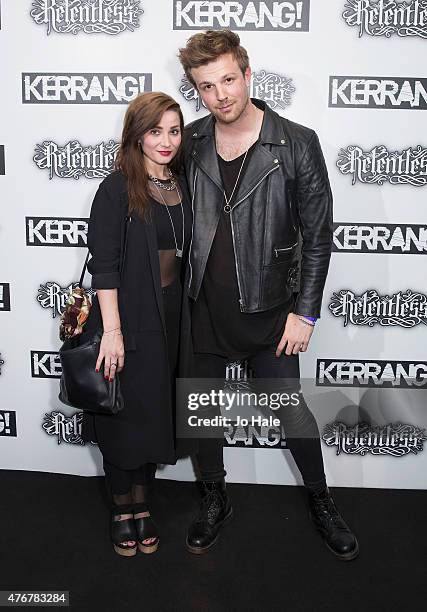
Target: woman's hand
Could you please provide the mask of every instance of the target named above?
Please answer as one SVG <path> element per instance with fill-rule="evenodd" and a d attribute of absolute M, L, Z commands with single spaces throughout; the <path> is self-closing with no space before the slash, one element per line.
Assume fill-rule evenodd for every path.
<path fill-rule="evenodd" d="M 125 356 L 123 337 L 121 331 L 118 329 L 108 332 L 104 332 L 101 341 L 99 354 L 96 366 L 96 371 L 100 370 L 103 359 L 104 361 L 104 377 L 110 381 L 114 379 L 115 374 L 123 369 L 124 365 L 124 354 Z"/>

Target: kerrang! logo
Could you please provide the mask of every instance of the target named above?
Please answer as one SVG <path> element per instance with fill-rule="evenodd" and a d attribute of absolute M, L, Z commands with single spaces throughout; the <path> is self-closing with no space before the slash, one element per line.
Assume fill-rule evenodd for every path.
<path fill-rule="evenodd" d="M 368 290 L 358 297 L 350 290 L 342 290 L 337 293 L 333 293 L 331 301 L 328 308 L 335 317 L 344 317 L 344 327 L 350 323 L 354 325 L 366 325 L 370 327 L 378 323 L 382 326 L 399 326 L 405 328 L 411 328 L 421 323 L 427 325 L 427 296 L 418 292 L 414 292 L 409 289 L 405 292 L 400 292 L 390 295 L 380 296 L 376 290 Z"/>
<path fill-rule="evenodd" d="M 284 431 L 277 427 L 270 426 L 265 426 L 257 427 L 253 425 L 231 425 L 224 429 L 224 441 L 226 446 L 233 447 L 244 447 L 269 448 L 273 447 L 280 448 L 286 448 L 286 441 Z"/>
<path fill-rule="evenodd" d="M 301 32 L 309 30 L 310 0 L 289 0 L 285 2 L 273 0 L 217 0 L 213 1 L 199 0 L 173 0 L 173 29 L 178 30 L 222 29 L 227 28 L 235 30 L 262 31 L 272 31 L 276 30 Z"/>
<path fill-rule="evenodd" d="M 41 284 L 38 290 L 37 300 L 44 309 L 51 308 L 52 310 L 52 317 L 54 318 L 58 315 L 62 315 L 69 296 L 74 287 L 78 286 L 77 282 L 70 284 L 67 288 L 63 288 L 58 284 L 54 282 L 47 282 L 45 285 Z M 85 291 L 90 298 L 96 291 L 88 287 Z"/>
<path fill-rule="evenodd" d="M 261 69 L 260 72 L 253 72 L 250 84 L 250 96 L 265 101 L 273 110 L 281 108 L 283 109 L 290 105 L 292 101 L 292 95 L 295 91 L 295 89 L 292 78 Z M 195 109 L 197 113 L 202 107 L 206 108 L 197 90 L 186 77 L 181 79 L 182 84 L 179 88 L 180 93 L 188 101 L 194 100 L 196 107 Z"/>
<path fill-rule="evenodd" d="M 356 253 L 360 252 L 369 253 L 423 254 L 427 254 L 427 227 L 423 225 L 392 224 L 352 223 L 334 223 L 333 246 L 333 252 L 343 252 Z"/>
<path fill-rule="evenodd" d="M 329 91 L 329 106 L 341 108 L 367 108 L 378 109 L 382 108 L 395 109 L 422 110 L 427 109 L 427 79 L 423 78 L 403 77 L 350 76 L 330 76 Z"/>
<path fill-rule="evenodd" d="M 68 416 L 59 411 L 53 411 L 50 413 L 45 413 L 45 415 L 42 423 L 42 427 L 47 434 L 53 436 L 57 436 L 57 440 L 58 446 L 62 442 L 73 444 L 84 445 L 85 441 L 81 437 L 83 413 L 75 413 L 71 416 Z M 96 442 L 91 441 L 91 444 L 96 444 Z"/>
<path fill-rule="evenodd" d="M 427 150 L 419 145 L 414 148 L 409 147 L 400 151 L 389 152 L 385 146 L 381 145 L 376 146 L 369 151 L 364 151 L 358 145 L 352 145 L 340 150 L 336 164 L 341 173 L 352 175 L 352 185 L 358 182 L 382 185 L 385 181 L 393 185 L 400 184 L 409 184 L 416 187 L 427 185 Z"/>
<path fill-rule="evenodd" d="M 140 93 L 151 91 L 152 77 L 151 73 L 131 73 L 127 74 L 109 73 L 63 73 L 59 74 L 45 73 L 22 73 L 22 102 L 28 104 L 113 104 L 126 103 L 132 100 Z"/>
<path fill-rule="evenodd" d="M 373 455 L 389 455 L 395 457 L 400 457 L 411 453 L 416 454 L 423 450 L 423 442 L 427 440 L 425 429 L 412 425 L 400 423 L 393 423 L 382 426 L 373 426 L 365 422 L 358 423 L 353 426 L 348 426 L 342 422 L 336 421 L 325 426 L 322 439 L 329 446 L 336 446 L 336 455 L 343 453 L 364 456 L 369 453 Z"/>
<path fill-rule="evenodd" d="M 144 12 L 140 5 L 140 0 L 33 0 L 30 14 L 37 25 L 46 24 L 48 36 L 52 31 L 59 33 L 70 33 L 75 35 L 81 32 L 88 34 L 101 33 L 116 35 L 128 30 L 132 32 L 139 27 L 139 16 Z"/>
<path fill-rule="evenodd" d="M 342 16 L 348 25 L 359 28 L 359 38 L 365 33 L 372 36 L 384 36 L 388 38 L 394 34 L 401 37 L 410 36 L 418 36 L 422 38 L 427 38 L 427 0 L 413 0 L 397 2 L 393 0 L 347 0 Z"/>
<path fill-rule="evenodd" d="M 76 140 L 69 142 L 65 145 L 61 147 L 52 141 L 45 141 L 41 144 L 36 145 L 33 160 L 40 169 L 47 169 L 49 172 L 49 180 L 55 175 L 61 178 L 73 178 L 77 180 L 81 177 L 100 179 L 106 177 L 112 170 L 115 156 L 120 146 L 118 142 L 111 140 L 107 142 L 102 142 L 94 146 L 83 146 Z"/>
<path fill-rule="evenodd" d="M 49 246 L 72 247 L 76 246 L 85 247 L 87 243 L 88 219 L 84 218 L 48 218 L 26 217 L 26 242 L 27 246 Z"/>
<path fill-rule="evenodd" d="M 0 410 L 0 436 L 13 437 L 17 437 L 16 416 L 16 411 L 10 411 Z"/>
<path fill-rule="evenodd" d="M 342 386 L 349 387 L 390 388 L 410 388 L 414 390 L 420 390 L 427 387 L 427 362 L 421 361 L 352 360 L 346 359 L 318 359 L 316 369 L 316 385 L 338 387 Z"/>

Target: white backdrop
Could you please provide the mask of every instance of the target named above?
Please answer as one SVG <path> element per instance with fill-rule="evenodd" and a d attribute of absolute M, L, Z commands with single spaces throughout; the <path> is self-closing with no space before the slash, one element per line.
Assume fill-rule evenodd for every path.
<path fill-rule="evenodd" d="M 427 458 L 425 450 L 426 298 L 425 258 L 427 230 L 425 204 L 427 176 L 426 129 L 427 85 L 423 80 L 427 31 L 427 2 L 315 0 L 299 2 L 197 2 L 166 0 L 1 0 L 1 53 L 2 103 L 0 142 L 1 231 L 0 240 L 0 468 L 91 475 L 102 474 L 101 459 L 97 445 L 80 443 L 78 414 L 58 402 L 59 313 L 66 287 L 77 280 L 84 259 L 85 223 L 95 191 L 113 155 L 95 158 L 94 166 L 82 169 L 78 149 L 119 140 L 126 105 L 111 93 L 104 102 L 99 98 L 99 83 L 117 82 L 130 97 L 142 89 L 164 90 L 181 103 L 186 122 L 202 115 L 175 55 L 193 31 L 207 28 L 210 9 L 214 27 L 230 25 L 227 9 L 241 17 L 231 22 L 249 53 L 254 74 L 252 94 L 266 99 L 280 114 L 317 130 L 326 159 L 335 200 L 336 246 L 324 295 L 323 309 L 308 352 L 301 357 L 301 370 L 311 389 L 306 397 L 320 425 L 328 483 L 337 486 L 427 488 Z M 280 450 L 280 441 L 269 431 L 258 448 L 249 434 L 242 449 L 230 431 L 225 452 L 229 481 L 291 484 L 302 483 L 289 452 Z M 390 426 L 381 439 L 370 438 L 364 445 L 342 431 L 365 421 L 369 427 Z M 159 476 L 190 481 L 194 478 L 190 460 L 159 470 Z M 343 241 L 345 223 L 353 237 L 394 234 L 394 238 L 358 244 L 356 239 Z M 49 219 L 73 232 L 63 234 L 45 231 Z M 385 371 L 384 375 L 366 385 L 366 361 L 372 361 L 370 373 Z M 396 370 L 418 376 L 416 381 L 395 377 Z M 349 368 L 363 373 L 347 382 L 344 371 Z M 330 432 L 333 422 L 345 423 L 336 438 Z M 337 386 L 323 386 L 322 367 Z M 68 157 L 59 150 L 69 143 L 75 154 Z M 333 361 L 347 364 L 337 378 Z M 377 318 L 372 305 L 387 303 Z M 351 154 L 360 173 L 351 174 Z"/>

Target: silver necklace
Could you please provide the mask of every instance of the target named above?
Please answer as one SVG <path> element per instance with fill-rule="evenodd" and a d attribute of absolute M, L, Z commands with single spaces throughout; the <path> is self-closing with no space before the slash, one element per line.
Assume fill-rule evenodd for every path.
<path fill-rule="evenodd" d="M 181 195 L 177 185 L 175 184 L 180 203 L 182 218 L 182 240 L 181 249 L 179 249 L 176 237 L 175 229 L 171 214 L 170 215 L 169 207 L 165 201 L 163 196 L 156 182 L 154 182 L 157 189 L 165 207 L 168 213 L 173 233 L 176 250 L 176 257 L 181 258 L 183 254 L 184 240 L 184 214 Z"/>
<path fill-rule="evenodd" d="M 229 206 L 232 199 L 240 177 L 250 146 L 246 151 L 239 171 L 237 177 L 235 184 L 231 193 L 230 198 L 227 198 L 225 191 L 224 189 L 223 191 L 224 199 L 226 204 L 223 208 L 224 212 L 228 214 L 230 213 L 233 207 Z M 217 135 L 215 131 L 215 140 L 216 148 L 218 151 L 218 146 Z M 255 133 L 254 131 L 253 134 Z"/>
<path fill-rule="evenodd" d="M 176 186 L 176 183 L 172 173 L 170 169 L 168 167 L 168 171 L 170 179 L 170 183 L 168 184 L 163 183 L 161 180 L 154 176 L 150 174 L 148 175 L 150 180 L 158 187 L 159 187 L 165 190 L 170 191 L 174 190 Z"/>
<path fill-rule="evenodd" d="M 246 158 L 249 148 L 245 153 L 240 169 L 238 173 L 237 178 L 230 196 L 228 199 L 225 190 L 223 190 L 224 198 L 226 203 L 223 209 L 225 213 L 230 213 L 233 207 L 229 206 L 232 199 L 239 180 Z"/>

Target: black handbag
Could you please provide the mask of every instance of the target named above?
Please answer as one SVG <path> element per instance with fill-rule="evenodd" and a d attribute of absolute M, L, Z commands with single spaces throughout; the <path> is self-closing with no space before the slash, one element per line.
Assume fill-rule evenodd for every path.
<path fill-rule="evenodd" d="M 123 409 L 124 403 L 120 388 L 119 374 L 117 373 L 111 382 L 105 380 L 103 368 L 96 372 L 95 367 L 99 353 L 102 334 L 102 330 L 82 332 L 82 333 L 65 341 L 59 351 L 59 355 L 62 367 L 59 398 L 64 404 L 87 412 L 99 414 L 115 414 Z"/>
<path fill-rule="evenodd" d="M 59 350 L 59 357 L 61 362 L 62 370 L 60 381 L 60 391 L 58 397 L 62 403 L 89 413 L 100 414 L 116 414 L 125 407 L 120 387 L 119 373 L 116 373 L 111 382 L 105 379 L 103 368 L 96 372 L 95 367 L 98 358 L 103 331 L 99 329 L 85 331 L 66 339 Z M 84 295 L 83 282 L 89 255 L 88 251 L 81 275 L 78 287 Z M 127 225 L 128 217 L 126 217 L 125 226 L 125 236 L 123 254 L 120 269 L 120 276 L 122 273 L 126 251 L 127 235 Z"/>

